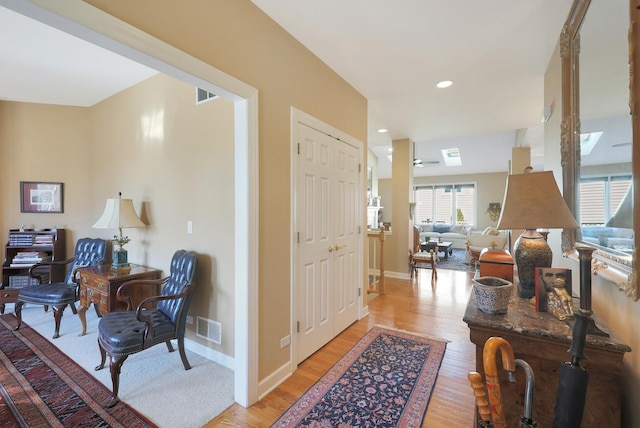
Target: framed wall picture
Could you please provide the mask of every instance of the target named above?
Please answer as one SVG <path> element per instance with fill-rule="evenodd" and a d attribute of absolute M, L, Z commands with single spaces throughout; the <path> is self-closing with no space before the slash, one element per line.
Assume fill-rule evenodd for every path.
<path fill-rule="evenodd" d="M 20 182 L 21 213 L 63 213 L 63 183 L 43 182 Z"/>

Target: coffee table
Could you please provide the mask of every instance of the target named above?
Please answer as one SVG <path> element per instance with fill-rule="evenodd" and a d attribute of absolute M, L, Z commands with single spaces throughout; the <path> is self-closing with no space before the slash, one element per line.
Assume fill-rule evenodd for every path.
<path fill-rule="evenodd" d="M 440 242 L 438 241 L 428 241 L 421 244 L 421 250 L 428 252 L 435 249 L 437 247 L 439 252 L 443 252 L 443 258 L 448 260 L 448 256 L 452 254 L 452 247 L 453 243 L 445 241 Z"/>

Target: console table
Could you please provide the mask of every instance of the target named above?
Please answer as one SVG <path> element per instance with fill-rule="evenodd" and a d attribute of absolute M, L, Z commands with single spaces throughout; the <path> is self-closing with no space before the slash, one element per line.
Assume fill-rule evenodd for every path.
<path fill-rule="evenodd" d="M 506 315 L 488 315 L 477 308 L 475 296 L 472 292 L 463 320 L 469 325 L 471 341 L 476 345 L 476 371 L 483 374 L 483 347 L 489 337 L 498 336 L 507 340 L 512 346 L 516 359 L 522 359 L 531 365 L 535 378 L 533 417 L 540 427 L 552 427 L 558 384 L 559 369 L 561 362 L 572 360 L 567 351 L 571 347 L 572 335 L 571 327 L 546 312 L 537 312 L 532 304 L 525 299 L 511 298 Z M 621 421 L 620 384 L 624 354 L 631 351 L 630 347 L 622 342 L 601 320 L 594 316 L 597 326 L 609 333 L 611 337 L 588 335 L 584 353 L 587 358 L 579 361 L 589 374 L 588 388 L 582 425 L 586 427 L 620 427 Z M 516 368 L 516 384 L 510 384 L 498 356 L 498 369 L 507 426 L 519 426 L 520 417 L 524 410 L 525 377 L 522 368 Z M 573 306 L 578 308 L 579 304 L 576 299 Z"/>
<path fill-rule="evenodd" d="M 111 311 L 126 310 L 126 303 L 118 301 L 116 295 L 118 287 L 129 280 L 154 280 L 160 278 L 161 271 L 157 269 L 131 264 L 131 270 L 127 272 L 111 272 L 111 265 L 93 266 L 78 269 L 79 277 L 79 289 L 80 305 L 78 309 L 78 313 L 82 326 L 81 336 L 86 334 L 86 311 L 93 302 L 99 317 Z M 133 289 L 128 291 L 135 309 L 140 302 L 144 299 L 158 294 L 158 290 L 153 290 L 153 287 L 139 287 L 139 289 Z"/>

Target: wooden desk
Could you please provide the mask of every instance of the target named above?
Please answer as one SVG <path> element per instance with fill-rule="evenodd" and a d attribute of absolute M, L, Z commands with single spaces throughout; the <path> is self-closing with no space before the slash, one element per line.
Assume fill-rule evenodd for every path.
<path fill-rule="evenodd" d="M 151 280 L 160 278 L 160 270 L 132 264 L 130 272 L 122 273 L 111 272 L 110 265 L 79 268 L 79 289 L 80 305 L 78 312 L 82 325 L 81 336 L 86 334 L 86 311 L 93 302 L 99 316 L 116 310 L 126 310 L 126 304 L 117 300 L 116 296 L 117 290 L 122 283 L 132 280 Z M 143 299 L 158 294 L 158 290 L 154 290 L 150 287 L 142 287 L 130 293 L 135 308 Z"/>
<path fill-rule="evenodd" d="M 533 416 L 539 427 L 552 427 L 558 384 L 560 362 L 571 361 L 571 355 L 567 353 L 572 341 L 572 331 L 568 325 L 545 312 L 536 312 L 534 306 L 524 299 L 512 298 L 506 315 L 488 315 L 478 310 L 474 294 L 472 292 L 463 320 L 469 325 L 471 341 L 476 345 L 476 370 L 484 375 L 482 357 L 484 344 L 490 336 L 504 337 L 511 345 L 516 358 L 527 361 L 534 371 L 535 381 Z M 597 326 L 611 334 L 610 338 L 588 335 L 584 353 L 587 358 L 579 361 L 589 374 L 588 388 L 582 425 L 586 427 L 621 427 L 621 404 L 620 385 L 624 353 L 632 351 L 601 321 L 595 317 Z M 507 426 L 519 427 L 519 421 L 524 409 L 524 399 L 525 377 L 522 369 L 516 369 L 516 384 L 510 384 L 498 357 L 498 368 Z M 574 302 L 574 307 L 579 307 L 579 303 Z"/>

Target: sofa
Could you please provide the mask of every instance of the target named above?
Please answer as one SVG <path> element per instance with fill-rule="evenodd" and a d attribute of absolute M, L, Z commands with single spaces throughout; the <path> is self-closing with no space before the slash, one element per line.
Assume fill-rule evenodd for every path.
<path fill-rule="evenodd" d="M 624 251 L 633 249 L 634 245 L 634 233 L 633 229 L 618 228 L 602 226 L 603 225 L 591 225 L 589 226 L 582 226 L 581 230 L 582 236 L 582 240 L 586 242 L 610 248 Z"/>
<path fill-rule="evenodd" d="M 452 248 L 465 249 L 466 247 L 466 240 L 471 230 L 471 226 L 465 225 L 435 224 L 430 223 L 426 224 L 414 225 L 420 232 L 420 241 L 425 242 L 431 240 L 439 240 L 448 242 L 452 242 Z"/>

